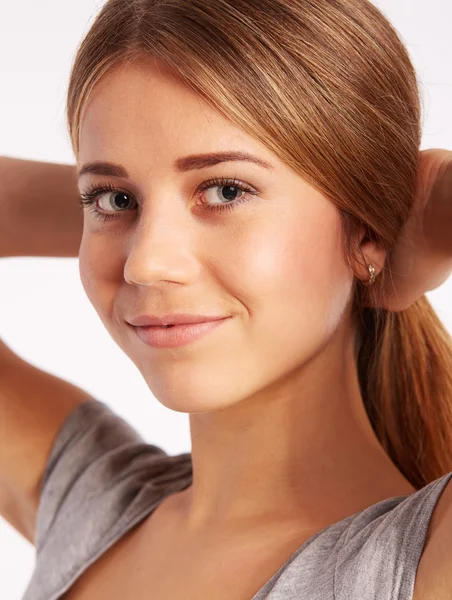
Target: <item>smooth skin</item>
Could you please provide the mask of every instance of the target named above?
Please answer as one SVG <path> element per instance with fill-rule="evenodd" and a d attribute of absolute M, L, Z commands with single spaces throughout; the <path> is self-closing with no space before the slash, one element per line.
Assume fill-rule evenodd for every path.
<path fill-rule="evenodd" d="M 130 205 L 118 218 L 102 223 L 86 208 L 79 256 L 80 272 L 85 291 L 113 339 L 137 365 L 156 398 L 170 409 L 190 413 L 194 486 L 162 503 L 121 557 L 149 559 L 152 545 L 166 543 L 169 551 L 178 545 L 181 560 L 192 557 L 185 571 L 187 588 L 198 589 L 210 560 L 212 572 L 226 554 L 237 562 L 236 546 L 246 538 L 248 550 L 272 539 L 273 556 L 258 555 L 237 578 L 243 589 L 253 565 L 259 576 L 246 592 L 257 591 L 302 542 L 322 528 L 386 498 L 416 491 L 389 460 L 375 437 L 362 404 L 353 354 L 350 303 L 354 277 L 366 280 L 369 274 L 358 263 L 352 272 L 338 251 L 340 240 L 339 216 L 335 207 L 269 151 L 218 114 L 185 87 L 163 65 L 144 59 L 113 71 L 99 84 L 83 115 L 77 170 L 94 161 L 115 163 L 127 169 L 128 177 L 85 174 L 78 181 L 80 194 L 89 186 L 111 184 L 130 197 Z M 232 317 L 210 335 L 181 349 L 159 350 L 144 345 L 125 321 L 144 312 L 160 313 L 181 311 L 223 314 Z M 272 164 L 271 170 L 247 162 L 227 162 L 199 170 L 178 172 L 173 164 L 183 156 L 227 150 L 248 152 Z M 203 205 L 225 202 L 220 185 L 198 193 L 197 188 L 210 177 L 236 178 L 258 192 L 231 212 L 211 213 Z M 422 184 L 422 214 L 434 215 L 445 164 L 451 161 L 437 152 Z M 436 267 L 440 284 L 450 273 L 451 255 L 430 244 L 434 251 L 415 257 L 415 263 Z M 400 271 L 408 265 L 405 239 L 418 234 L 419 217 L 405 229 L 397 256 Z M 364 255 L 380 272 L 386 258 L 380 249 L 367 242 L 360 245 Z M 421 292 L 422 269 L 418 267 L 415 287 L 401 290 L 409 303 L 431 285 L 430 278 Z M 28 520 L 32 518 L 37 495 L 31 474 L 27 475 Z M 19 496 L 24 485 L 11 471 L 1 479 Z M 107 212 L 112 212 L 114 194 L 106 193 L 96 202 Z M 447 523 L 449 501 L 440 505 L 442 523 Z M 90 589 L 97 584 L 91 569 Z M 144 568 L 142 585 L 151 574 Z M 163 585 L 159 600 L 170 591 Z M 421 227 L 424 234 L 436 229 Z M 153 586 L 158 571 L 152 573 Z"/>

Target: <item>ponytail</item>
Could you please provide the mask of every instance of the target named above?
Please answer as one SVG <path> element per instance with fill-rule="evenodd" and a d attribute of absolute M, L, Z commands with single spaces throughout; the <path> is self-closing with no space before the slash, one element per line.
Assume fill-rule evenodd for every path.
<path fill-rule="evenodd" d="M 369 308 L 362 309 L 361 346 L 358 353 L 358 373 L 365 407 L 377 437 L 392 461 L 415 488 L 419 489 L 452 470 L 452 340 L 425 295 L 406 310 L 399 312 Z"/>

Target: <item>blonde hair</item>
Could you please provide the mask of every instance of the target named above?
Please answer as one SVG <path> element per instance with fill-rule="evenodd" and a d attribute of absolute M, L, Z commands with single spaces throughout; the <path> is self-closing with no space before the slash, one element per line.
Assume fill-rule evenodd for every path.
<path fill-rule="evenodd" d="M 101 77 L 119 63 L 133 60 L 143 53 L 162 59 L 179 74 L 183 81 L 218 111 L 265 145 L 296 172 L 323 193 L 339 209 L 344 233 L 344 255 L 349 263 L 356 254 L 356 232 L 362 226 L 368 238 L 387 250 L 389 258 L 413 204 L 421 137 L 421 110 L 417 78 L 406 50 L 395 29 L 375 6 L 366 0 L 108 0 L 81 44 L 72 69 L 68 94 L 67 115 L 74 150 L 77 156 L 82 109 Z M 372 289 L 355 282 L 353 307 L 358 329 L 357 365 L 364 404 L 377 437 L 393 462 L 417 490 L 452 469 L 452 340 L 425 296 L 402 313 L 366 307 L 371 293 L 376 301 L 386 278 L 391 276 L 387 263 Z"/>

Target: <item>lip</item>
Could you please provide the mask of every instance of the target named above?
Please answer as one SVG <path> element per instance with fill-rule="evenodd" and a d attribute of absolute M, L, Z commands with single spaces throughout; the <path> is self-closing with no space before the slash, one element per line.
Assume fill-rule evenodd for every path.
<path fill-rule="evenodd" d="M 166 328 L 155 326 L 150 326 L 146 327 L 140 326 L 134 327 L 135 332 L 142 342 L 150 346 L 157 348 L 173 348 L 186 345 L 205 336 L 209 333 L 218 328 L 221 324 L 230 319 L 230 317 L 196 323 L 176 325 Z"/>
<path fill-rule="evenodd" d="M 172 324 L 170 325 L 194 324 L 222 320 L 229 317 L 221 315 L 203 315 L 188 313 L 175 313 L 171 314 L 167 314 L 159 316 L 155 315 L 142 315 L 129 319 L 128 323 L 133 326 L 138 327 L 159 326 Z"/>

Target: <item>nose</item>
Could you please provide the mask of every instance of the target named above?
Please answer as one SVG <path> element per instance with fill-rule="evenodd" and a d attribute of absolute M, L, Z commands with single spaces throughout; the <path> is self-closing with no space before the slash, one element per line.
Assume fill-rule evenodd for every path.
<path fill-rule="evenodd" d="M 196 266 L 191 247 L 191 240 L 194 234 L 190 229 L 189 219 L 176 216 L 177 210 L 167 211 L 165 215 L 154 212 L 145 216 L 144 211 L 139 222 L 128 240 L 127 249 L 127 257 L 124 268 L 124 278 L 126 282 L 132 285 L 150 286 L 163 281 L 167 282 L 186 283 L 192 278 L 196 270 Z"/>

